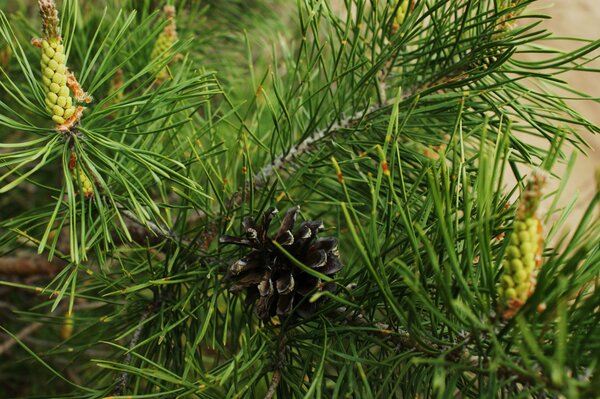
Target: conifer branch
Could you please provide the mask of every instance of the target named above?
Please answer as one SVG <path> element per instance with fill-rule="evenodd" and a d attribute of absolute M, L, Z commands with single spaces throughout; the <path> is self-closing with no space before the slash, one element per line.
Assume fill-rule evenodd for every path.
<path fill-rule="evenodd" d="M 24 256 L 12 256 L 14 257 L 4 256 L 0 257 L 0 274 L 3 275 L 19 276 L 46 275 L 55 275 L 62 267 L 63 262 L 58 260 L 48 261 L 46 257 L 37 255 L 28 255 Z"/>
<path fill-rule="evenodd" d="M 391 104 L 394 99 L 388 99 L 386 95 L 382 94 L 381 100 L 378 104 L 370 106 L 355 113 L 347 117 L 343 117 L 337 122 L 332 123 L 328 127 L 317 129 L 302 141 L 283 154 L 278 155 L 273 161 L 261 168 L 252 178 L 251 182 L 246 182 L 246 192 L 248 192 L 251 183 L 256 191 L 265 188 L 276 173 L 290 165 L 296 160 L 305 154 L 309 153 L 319 146 L 324 139 L 331 139 L 332 135 L 342 130 L 349 129 L 354 127 L 370 115 L 385 108 Z M 411 88 L 401 95 L 401 100 L 405 100 L 434 87 L 440 84 L 450 82 L 464 75 L 465 69 L 461 67 L 452 73 Z M 386 79 L 394 65 L 391 59 L 386 62 L 385 66 L 380 73 L 379 89 L 385 92 L 386 88 Z M 227 203 L 227 210 L 240 205 L 244 196 L 238 191 L 231 197 Z M 201 214 L 197 217 L 199 218 L 208 216 L 200 210 Z"/>
<path fill-rule="evenodd" d="M 19 341 L 26 337 L 30 335 L 42 327 L 45 323 L 38 322 L 34 322 L 23 328 L 23 329 L 14 335 Z M 18 341 L 10 337 L 0 345 L 0 356 L 1 356 L 12 348 Z"/>
<path fill-rule="evenodd" d="M 135 347 L 139 341 L 142 331 L 144 327 L 144 323 L 154 309 L 155 303 L 147 306 L 145 310 L 142 313 L 138 322 L 138 326 L 134 332 L 128 346 L 128 350 L 123 363 L 124 366 L 128 366 L 131 364 L 132 358 L 131 352 Z M 116 387 L 113 393 L 113 396 L 118 396 L 122 394 L 125 390 L 128 382 L 129 374 L 126 370 L 118 378 L 116 381 Z"/>
<path fill-rule="evenodd" d="M 261 189 L 265 187 L 273 176 L 280 170 L 292 163 L 298 158 L 315 149 L 324 138 L 330 138 L 332 133 L 345 129 L 349 129 L 355 126 L 368 115 L 381 109 L 388 105 L 387 101 L 380 104 L 371 106 L 348 117 L 343 117 L 339 122 L 335 122 L 330 126 L 316 130 L 297 145 L 291 148 L 287 153 L 279 155 L 270 163 L 265 166 L 253 176 L 254 188 Z"/>
<path fill-rule="evenodd" d="M 144 222 L 139 219 L 134 213 L 128 210 L 121 204 L 117 204 L 117 207 L 130 223 L 126 223 L 127 228 L 132 238 L 132 240 L 142 245 L 150 244 L 152 246 L 164 241 L 176 241 L 189 246 L 189 241 L 183 239 L 177 234 L 164 225 L 148 220 Z"/>
<path fill-rule="evenodd" d="M 282 377 L 282 370 L 285 364 L 285 355 L 287 351 L 287 339 L 283 332 L 282 333 L 279 343 L 278 347 L 277 358 L 269 387 L 264 399 L 272 399 L 275 394 L 278 387 L 281 381 Z"/>
<path fill-rule="evenodd" d="M 229 211 L 242 204 L 243 199 L 247 197 L 251 186 L 255 190 L 260 190 L 265 188 L 276 173 L 294 163 L 297 159 L 318 147 L 322 140 L 331 138 L 336 132 L 354 127 L 370 115 L 385 108 L 390 105 L 392 100 L 388 99 L 386 94 L 382 94 L 380 102 L 358 111 L 350 116 L 342 118 L 326 127 L 314 130 L 309 136 L 286 152 L 279 155 L 272 161 L 256 172 L 250 180 L 246 182 L 245 187 L 234 193 L 225 203 L 225 211 Z M 464 74 L 464 69 L 460 68 L 448 76 L 444 76 L 411 88 L 401 95 L 401 100 L 405 100 L 434 87 L 439 84 L 451 81 Z M 139 220 L 132 212 L 122 209 L 123 214 L 128 218 L 141 226 L 149 229 L 151 233 L 166 240 L 175 239 L 178 236 L 164 227 L 151 222 L 147 225 Z M 380 90 L 386 90 L 386 79 L 394 65 L 390 58 L 380 72 L 378 83 Z M 202 221 L 208 217 L 208 213 L 197 208 L 193 217 L 194 222 Z M 217 231 L 221 218 L 217 218 L 206 227 L 206 231 Z M 213 239 L 216 235 L 210 235 Z"/>
<path fill-rule="evenodd" d="M 475 338 L 477 334 L 471 333 L 464 333 L 462 342 L 456 343 L 452 348 L 444 348 L 437 344 L 429 343 L 422 345 L 411 337 L 409 332 L 401 329 L 391 329 L 389 325 L 383 323 L 371 321 L 361 313 L 352 313 L 348 312 L 343 308 L 339 308 L 331 312 L 331 316 L 337 318 L 343 318 L 346 323 L 353 326 L 373 329 L 371 333 L 382 339 L 390 342 L 395 345 L 397 349 L 406 352 L 418 352 L 427 357 L 439 357 L 442 353 L 445 359 L 456 364 L 462 364 L 474 369 L 473 372 L 478 372 L 477 368 L 483 368 L 482 373 L 490 373 L 486 368 L 490 366 L 487 360 L 478 355 L 474 355 L 470 356 L 467 347 Z M 536 376 L 532 376 L 515 369 L 504 366 L 499 366 L 496 372 L 504 378 L 511 379 L 516 383 L 528 386 L 535 386 L 541 380 L 545 386 L 555 389 L 561 389 L 547 377 L 540 373 Z"/>

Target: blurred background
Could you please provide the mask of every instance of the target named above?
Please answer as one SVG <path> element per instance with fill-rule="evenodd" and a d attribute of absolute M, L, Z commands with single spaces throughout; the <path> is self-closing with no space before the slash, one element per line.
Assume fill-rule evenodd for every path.
<path fill-rule="evenodd" d="M 539 14 L 547 14 L 553 18 L 543 22 L 542 27 L 554 32 L 558 37 L 575 37 L 596 40 L 600 39 L 600 0 L 541 0 L 533 4 L 532 8 L 540 10 Z M 561 202 L 566 202 L 572 200 L 576 194 L 580 196 L 570 220 L 572 226 L 579 219 L 585 210 L 589 201 L 596 191 L 596 185 L 594 179 L 594 170 L 600 166 L 600 136 L 594 136 L 580 129 L 591 148 L 588 151 L 587 157 L 579 155 Z M 577 90 L 584 92 L 596 99 L 600 98 L 600 75 L 596 72 L 584 72 L 578 71 L 563 74 L 562 78 Z M 600 104 L 592 101 L 574 101 L 569 104 L 596 125 L 600 125 Z M 548 41 L 548 45 L 565 50 L 573 50 L 578 47 L 576 42 L 565 40 Z M 598 58 L 587 67 L 600 70 L 600 50 L 596 50 L 591 56 Z M 557 186 L 559 182 L 554 180 L 553 185 Z"/>

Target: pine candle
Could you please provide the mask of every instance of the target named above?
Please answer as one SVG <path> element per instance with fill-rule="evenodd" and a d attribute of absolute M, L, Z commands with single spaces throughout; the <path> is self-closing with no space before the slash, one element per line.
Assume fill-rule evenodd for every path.
<path fill-rule="evenodd" d="M 78 162 L 75 152 L 72 152 L 70 158 L 68 168 L 69 166 L 69 171 L 73 180 L 80 188 L 85 198 L 92 198 L 94 195 L 94 185 L 93 181 L 89 178 L 84 169 L 82 162 Z"/>
<path fill-rule="evenodd" d="M 514 224 L 509 246 L 506 251 L 505 258 L 502 262 L 503 272 L 500 283 L 499 292 L 503 308 L 503 318 L 512 318 L 531 295 L 535 289 L 537 269 L 541 266 L 541 258 L 543 247 L 542 224 L 537 214 L 542 192 L 546 179 L 545 175 L 540 172 L 534 172 L 521 198 Z"/>
<path fill-rule="evenodd" d="M 45 36 L 41 39 L 34 39 L 33 44 L 41 48 L 41 63 L 42 81 L 45 94 L 45 105 L 50 114 L 53 121 L 60 125 L 62 125 L 76 114 L 77 109 L 73 102 L 68 84 L 69 73 L 66 64 L 66 56 L 60 33 L 58 14 L 54 0 L 39 0 L 40 13 L 42 18 L 42 29 Z"/>
<path fill-rule="evenodd" d="M 45 100 L 46 107 L 51 114 L 52 120 L 58 124 L 63 124 L 75 114 L 76 107 L 73 102 L 67 82 L 67 74 L 65 60 L 64 46 L 62 45 L 59 36 L 46 39 L 42 39 L 42 56 L 41 60 L 42 78 L 44 89 L 46 95 Z"/>
<path fill-rule="evenodd" d="M 400 0 L 400 4 L 397 6 L 397 10 L 394 16 L 394 18 L 392 24 L 392 33 L 396 33 L 404 21 L 406 17 L 410 0 Z"/>
<path fill-rule="evenodd" d="M 154 45 L 151 55 L 151 59 L 154 60 L 159 59 L 162 55 L 164 58 L 164 54 L 178 39 L 176 27 L 175 16 L 176 12 L 175 7 L 167 5 L 163 10 L 166 17 L 169 22 L 159 36 Z M 168 77 L 168 73 L 165 68 L 157 71 L 157 79 L 165 79 Z"/>

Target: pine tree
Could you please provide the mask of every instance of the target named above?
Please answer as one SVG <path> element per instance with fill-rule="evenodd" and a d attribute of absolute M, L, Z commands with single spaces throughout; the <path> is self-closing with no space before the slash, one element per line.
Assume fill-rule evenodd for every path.
<path fill-rule="evenodd" d="M 582 219 L 563 235 L 575 199 L 561 206 L 568 177 L 557 176 L 557 164 L 574 165 L 567 151 L 583 152 L 587 146 L 579 132 L 600 130 L 568 106 L 567 100 L 599 101 L 569 88 L 560 78 L 565 71 L 589 70 L 600 42 L 573 38 L 580 46 L 570 54 L 545 45 L 553 35 L 538 26 L 543 17 L 535 0 L 261 1 L 133 1 L 22 0 L 0 3 L 0 397 L 83 397 L 232 398 L 595 397 L 600 390 L 600 217 L 600 183 Z M 523 61 L 522 53 L 541 53 L 540 61 Z M 560 179 L 557 190 L 544 184 Z"/>

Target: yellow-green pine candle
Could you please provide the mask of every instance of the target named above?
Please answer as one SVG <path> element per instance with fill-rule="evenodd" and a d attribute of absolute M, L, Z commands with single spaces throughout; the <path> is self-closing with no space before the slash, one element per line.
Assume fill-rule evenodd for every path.
<path fill-rule="evenodd" d="M 392 30 L 394 33 L 397 31 L 404 21 L 406 17 L 410 0 L 400 0 L 400 4 L 397 9 L 392 26 Z"/>
<path fill-rule="evenodd" d="M 154 60 L 162 56 L 165 57 L 165 53 L 173 44 L 177 39 L 177 35 L 175 17 L 175 7 L 166 5 L 163 10 L 169 22 L 159 36 L 155 44 L 150 57 Z M 158 72 L 157 77 L 161 79 L 168 77 L 168 72 L 164 68 Z"/>
<path fill-rule="evenodd" d="M 69 162 L 68 167 L 72 178 L 83 194 L 85 198 L 92 198 L 94 194 L 94 183 L 88 176 L 85 172 L 83 167 L 81 163 L 79 163 L 76 155 L 74 151 L 72 151 Z"/>
<path fill-rule="evenodd" d="M 10 64 L 10 60 L 12 56 L 12 48 L 8 44 L 5 48 L 0 51 L 0 68 L 4 69 L 6 72 L 8 69 Z"/>
<path fill-rule="evenodd" d="M 42 51 L 41 62 L 42 78 L 42 82 L 45 94 L 45 104 L 54 122 L 60 125 L 64 123 L 75 114 L 76 107 L 73 103 L 70 90 L 67 84 L 67 77 L 68 73 L 66 65 L 66 57 L 60 34 L 58 15 L 55 4 L 53 0 L 39 0 L 39 5 L 43 23 L 43 30 L 45 37 L 38 42 Z"/>
<path fill-rule="evenodd" d="M 61 338 L 65 340 L 69 339 L 72 335 L 74 327 L 74 323 L 73 316 L 71 312 L 67 312 L 65 315 L 60 331 Z"/>
<path fill-rule="evenodd" d="M 109 91 L 109 95 L 115 94 L 113 101 L 116 103 L 120 102 L 123 98 L 123 90 L 120 90 L 124 83 L 124 73 L 122 69 L 118 69 L 112 79 L 111 86 Z"/>
<path fill-rule="evenodd" d="M 535 280 L 537 268 L 541 265 L 541 253 L 543 248 L 542 225 L 536 213 L 541 199 L 543 186 L 545 182 L 545 175 L 538 171 L 534 173 L 521 197 L 509 244 L 506 250 L 505 257 L 502 262 L 503 272 L 500 284 L 499 295 L 503 304 L 503 318 L 511 318 L 525 302 L 532 293 L 535 287 Z"/>
<path fill-rule="evenodd" d="M 94 185 L 90 179 L 80 166 L 77 170 L 77 176 L 73 172 L 73 177 L 76 183 L 78 183 L 83 194 L 85 198 L 89 198 L 93 197 L 94 193 Z"/>

